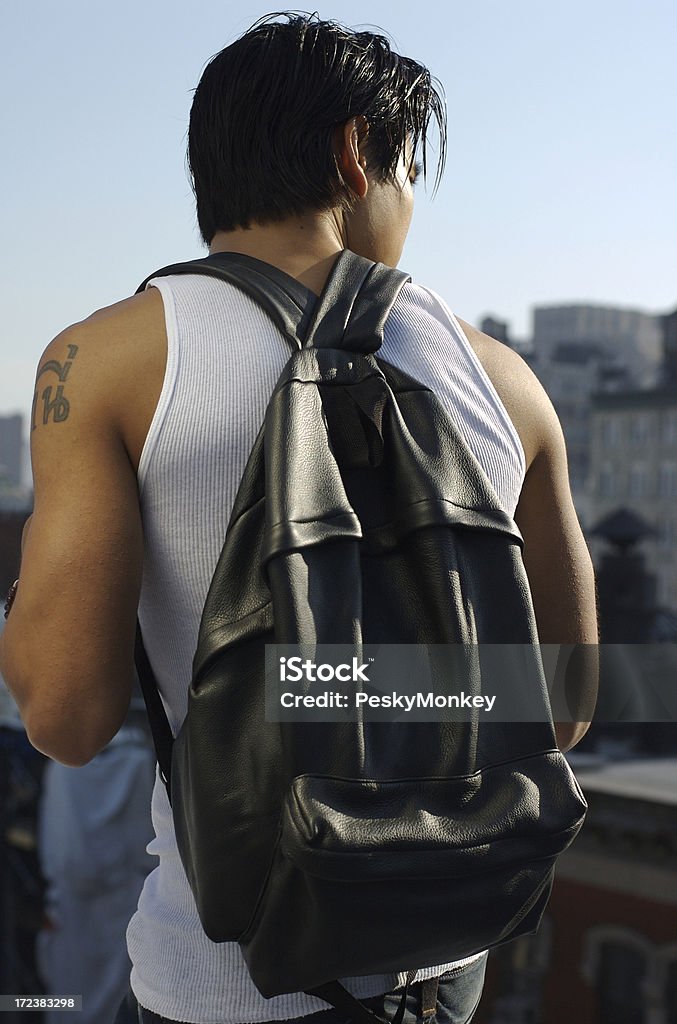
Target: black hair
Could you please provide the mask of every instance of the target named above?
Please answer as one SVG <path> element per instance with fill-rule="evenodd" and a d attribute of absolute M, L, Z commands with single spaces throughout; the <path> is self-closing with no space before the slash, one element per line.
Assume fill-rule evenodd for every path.
<path fill-rule="evenodd" d="M 193 96 L 188 137 L 188 158 L 201 234 L 207 245 L 218 229 L 226 231 L 285 219 L 293 215 L 338 205 L 350 210 L 354 197 L 341 176 L 332 145 L 335 127 L 362 115 L 368 125 L 365 146 L 371 172 L 382 180 L 391 180 L 408 139 L 414 153 L 420 149 L 425 177 L 429 122 L 433 115 L 440 135 L 435 189 L 440 181 L 446 155 L 446 109 L 441 90 L 425 66 L 394 52 L 385 36 L 365 31 L 353 31 L 333 21 L 323 21 L 315 14 L 283 12 L 266 16 L 208 62 Z"/>

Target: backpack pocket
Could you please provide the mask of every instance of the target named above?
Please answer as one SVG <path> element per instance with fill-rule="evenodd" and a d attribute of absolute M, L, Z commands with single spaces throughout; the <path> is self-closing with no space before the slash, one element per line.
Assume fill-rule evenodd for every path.
<path fill-rule="evenodd" d="M 570 843 L 582 824 L 587 804 L 562 752 L 552 751 L 485 768 L 468 776 L 390 780 L 348 779 L 308 774 L 294 779 L 286 804 L 280 843 L 282 852 L 299 868 L 313 876 L 339 880 L 428 878 L 463 878 L 530 859 L 559 855 Z"/>
<path fill-rule="evenodd" d="M 266 885 L 251 923 L 239 940 L 255 983 L 265 997 L 309 988 L 337 978 L 386 973 L 449 963 L 536 929 L 548 899 L 556 856 L 569 845 L 582 824 L 587 804 L 566 761 L 560 751 L 549 751 L 485 768 L 465 777 L 386 780 L 349 779 L 310 774 L 296 777 L 287 796 L 278 846 Z"/>

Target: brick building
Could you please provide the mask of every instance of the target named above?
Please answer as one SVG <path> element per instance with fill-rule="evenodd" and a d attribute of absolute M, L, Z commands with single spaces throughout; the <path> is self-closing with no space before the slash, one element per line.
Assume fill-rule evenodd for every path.
<path fill-rule="evenodd" d="M 677 1024 L 677 759 L 639 759 L 613 763 L 575 752 L 569 755 L 589 804 L 587 823 L 571 848 L 560 859 L 550 904 L 538 935 L 513 942 L 492 954 L 485 992 L 473 1024 Z"/>

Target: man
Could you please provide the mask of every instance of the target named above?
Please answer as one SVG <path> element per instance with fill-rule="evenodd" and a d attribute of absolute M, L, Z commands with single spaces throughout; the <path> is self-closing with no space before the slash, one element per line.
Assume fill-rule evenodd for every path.
<path fill-rule="evenodd" d="M 102 310 L 57 336 L 39 364 L 32 442 L 36 508 L 26 539 L 19 590 L 5 635 L 2 663 L 35 746 L 67 764 L 85 764 L 109 741 L 123 719 L 129 702 L 137 606 L 146 644 L 175 733 L 183 718 L 200 615 L 240 478 L 275 382 L 290 353 L 286 342 L 252 300 L 225 283 L 198 276 L 158 278 L 144 293 Z M 261 22 L 210 62 L 195 93 L 189 133 L 189 153 L 201 233 L 211 252 L 234 251 L 270 263 L 306 286 L 308 303 L 319 293 L 338 253 L 344 248 L 394 267 L 398 262 L 411 220 L 417 151 L 425 157 L 427 124 L 434 115 L 441 133 L 440 171 L 446 140 L 443 104 L 425 68 L 393 53 L 383 37 L 349 31 L 309 15 Z M 596 643 L 593 572 L 569 493 L 564 442 L 554 410 L 536 379 L 518 355 L 455 318 L 438 297 L 419 285 L 406 286 L 390 315 L 380 356 L 433 387 L 459 424 L 502 500 L 524 533 L 526 563 L 543 643 Z M 133 986 L 143 1021 L 250 1022 L 297 1018 L 320 1012 L 337 1019 L 321 1000 L 297 993 L 265 1001 L 252 985 L 236 944 L 212 944 L 203 934 L 177 852 L 166 794 L 158 781 L 152 802 L 156 838 L 149 850 L 160 857 L 160 867 L 149 876 L 128 932 Z M 423 976 L 443 975 L 438 997 L 451 1024 L 469 1021 L 480 996 L 486 957 L 481 953 L 468 961 L 427 969 Z M 350 988 L 383 1010 L 403 976 L 352 979 Z M 557 727 L 558 743 L 567 750 L 585 733 L 586 723 L 563 723 Z M 415 985 L 407 1019 L 421 1010 Z"/>

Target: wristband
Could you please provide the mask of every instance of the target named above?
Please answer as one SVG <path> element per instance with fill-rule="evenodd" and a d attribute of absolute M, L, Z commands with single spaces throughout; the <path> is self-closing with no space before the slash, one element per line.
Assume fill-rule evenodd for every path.
<path fill-rule="evenodd" d="M 4 618 L 7 619 L 11 610 L 13 604 L 18 590 L 19 579 L 16 579 L 9 588 L 5 601 L 4 610 Z"/>

